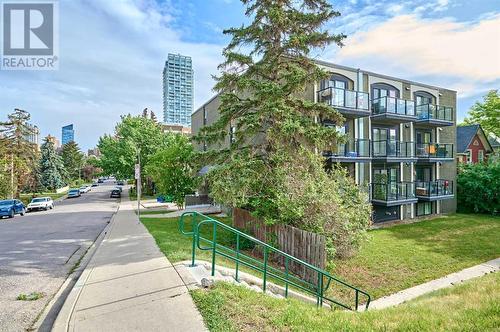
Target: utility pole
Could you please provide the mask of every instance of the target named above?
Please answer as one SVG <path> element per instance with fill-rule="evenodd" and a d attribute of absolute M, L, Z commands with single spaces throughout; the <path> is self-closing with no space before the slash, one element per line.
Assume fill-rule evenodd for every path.
<path fill-rule="evenodd" d="M 140 221 L 140 210 L 141 190 L 141 167 L 140 152 L 140 148 L 138 148 L 137 153 L 138 164 L 135 165 L 135 171 L 136 185 L 137 201 L 138 215 Z"/>
<path fill-rule="evenodd" d="M 11 154 L 11 173 L 10 171 L 11 175 L 11 199 L 15 198 L 14 197 L 14 157 L 12 153 Z"/>

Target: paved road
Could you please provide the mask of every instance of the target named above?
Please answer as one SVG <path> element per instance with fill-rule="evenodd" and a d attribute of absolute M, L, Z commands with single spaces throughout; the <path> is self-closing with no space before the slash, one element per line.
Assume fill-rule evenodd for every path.
<path fill-rule="evenodd" d="M 24 217 L 18 216 L 12 219 L 0 219 L 0 331 L 23 331 L 29 328 L 51 298 L 58 290 L 65 280 L 73 266 L 97 237 L 110 220 L 118 205 L 117 200 L 109 198 L 109 191 L 112 187 L 112 183 L 106 183 L 77 198 L 67 199 L 57 204 L 53 210 L 28 213 Z M 15 299 L 20 293 L 28 294 L 32 292 L 41 292 L 47 295 L 38 301 L 19 301 Z"/>

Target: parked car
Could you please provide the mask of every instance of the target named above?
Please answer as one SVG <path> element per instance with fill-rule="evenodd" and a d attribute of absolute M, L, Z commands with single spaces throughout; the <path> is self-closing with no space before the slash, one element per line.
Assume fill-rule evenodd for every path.
<path fill-rule="evenodd" d="M 83 186 L 79 188 L 81 194 L 82 193 L 86 193 L 90 191 L 91 190 L 89 186 Z"/>
<path fill-rule="evenodd" d="M 0 218 L 6 216 L 10 218 L 14 218 L 15 214 L 19 214 L 22 216 L 24 216 L 26 210 L 25 205 L 19 200 L 15 199 L 11 199 L 9 200 L 1 200 L 0 203 Z"/>
<path fill-rule="evenodd" d="M 125 185 L 125 181 L 123 180 L 118 180 L 117 183 L 118 186 L 122 186 Z"/>
<path fill-rule="evenodd" d="M 98 179 L 98 183 L 104 183 L 104 179 L 100 178 Z"/>
<path fill-rule="evenodd" d="M 48 197 L 36 197 L 38 198 L 33 198 L 29 204 L 28 203 L 27 210 L 29 212 L 35 210 L 41 210 L 41 209 L 45 210 L 52 209 L 54 208 L 54 204 L 52 198 Z"/>
<path fill-rule="evenodd" d="M 94 187 L 96 187 L 100 185 L 96 182 L 93 182 L 91 186 Z"/>
<path fill-rule="evenodd" d="M 80 189 L 71 189 L 68 191 L 67 198 L 69 198 L 80 197 L 81 195 Z"/>
<path fill-rule="evenodd" d="M 121 187 L 115 187 L 117 188 L 113 188 L 120 191 L 120 194 L 122 192 L 123 188 Z"/>
<path fill-rule="evenodd" d="M 120 198 L 121 196 L 121 191 L 118 189 L 114 189 L 111 191 L 110 198 Z"/>

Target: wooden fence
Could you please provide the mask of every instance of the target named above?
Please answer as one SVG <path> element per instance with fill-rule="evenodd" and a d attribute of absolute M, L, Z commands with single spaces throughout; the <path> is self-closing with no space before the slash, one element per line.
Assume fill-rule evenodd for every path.
<path fill-rule="evenodd" d="M 319 268 L 324 269 L 326 264 L 325 237 L 322 235 L 306 231 L 287 225 L 274 225 L 270 226 L 266 225 L 260 220 L 253 217 L 246 209 L 233 208 L 233 223 L 234 227 L 251 234 L 255 238 L 274 246 L 286 253 Z M 289 270 L 298 276 L 308 281 L 315 282 L 319 275 L 301 264 L 291 263 L 289 266 Z M 274 263 L 284 266 L 284 257 L 275 254 L 272 258 Z"/>

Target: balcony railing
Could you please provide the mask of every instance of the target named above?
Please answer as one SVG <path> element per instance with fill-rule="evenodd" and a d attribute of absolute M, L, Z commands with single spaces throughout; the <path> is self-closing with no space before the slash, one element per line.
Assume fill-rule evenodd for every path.
<path fill-rule="evenodd" d="M 442 106 L 431 104 L 425 104 L 421 105 L 417 105 L 416 110 L 417 120 L 434 120 L 449 121 L 453 121 L 453 107 Z"/>
<path fill-rule="evenodd" d="M 387 202 L 405 200 L 412 199 L 416 198 L 415 193 L 415 182 L 389 182 L 387 183 L 372 183 L 371 186 L 372 200 L 384 201 Z"/>
<path fill-rule="evenodd" d="M 414 101 L 410 100 L 406 100 L 387 96 L 386 96 L 375 99 L 372 100 L 372 108 L 374 114 L 382 114 L 387 113 L 399 115 L 410 116 L 415 116 L 415 105 Z"/>
<path fill-rule="evenodd" d="M 372 157 L 395 157 L 412 158 L 415 156 L 414 149 L 414 142 L 401 142 L 397 140 L 378 140 L 372 142 Z"/>
<path fill-rule="evenodd" d="M 335 151 L 331 151 L 326 153 L 327 155 L 337 157 L 351 158 L 370 157 L 370 143 L 368 139 L 353 139 L 355 140 L 350 140 L 345 143 L 339 143 L 337 146 Z"/>
<path fill-rule="evenodd" d="M 357 91 L 331 87 L 328 87 L 318 91 L 319 100 L 326 103 L 331 106 L 336 107 L 342 107 L 355 109 L 359 109 L 369 111 L 369 97 L 368 93 Z"/>
<path fill-rule="evenodd" d="M 416 143 L 416 156 L 420 158 L 453 158 L 453 144 L 441 143 Z"/>
<path fill-rule="evenodd" d="M 416 192 L 416 196 L 429 198 L 434 197 L 454 195 L 454 190 L 453 181 L 440 179 L 441 180 L 429 181 L 415 181 Z"/>

